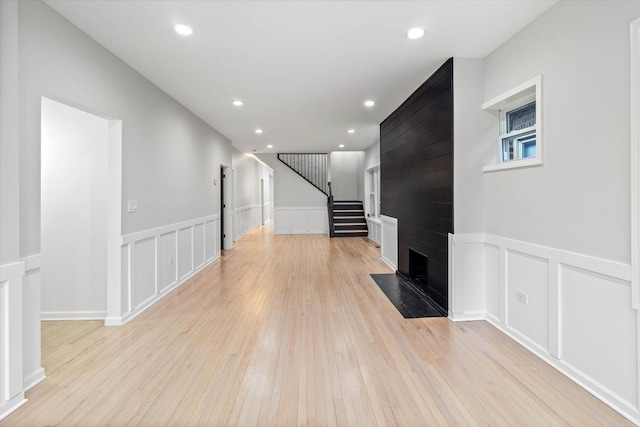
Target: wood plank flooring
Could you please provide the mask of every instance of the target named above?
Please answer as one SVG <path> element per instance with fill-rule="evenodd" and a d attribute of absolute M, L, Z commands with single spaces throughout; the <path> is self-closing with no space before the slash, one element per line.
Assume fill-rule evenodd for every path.
<path fill-rule="evenodd" d="M 97 426 L 211 426 L 222 425 L 255 426 L 331 425 L 368 426 L 454 426 L 630 425 L 625 419 L 486 322 L 451 323 L 447 318 L 403 319 L 368 274 L 392 272 L 379 259 L 379 250 L 366 238 L 330 239 L 323 235 L 273 235 L 265 226 L 246 235 L 218 260 L 129 323 L 120 327 L 104 328 L 101 322 L 43 322 L 43 364 L 48 378 L 27 393 L 28 403 L 0 423 L 2 427 L 58 425 Z"/>

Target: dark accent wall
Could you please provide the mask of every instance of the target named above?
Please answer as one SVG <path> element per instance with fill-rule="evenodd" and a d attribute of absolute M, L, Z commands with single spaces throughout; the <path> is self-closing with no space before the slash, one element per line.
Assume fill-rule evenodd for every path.
<path fill-rule="evenodd" d="M 448 306 L 448 233 L 453 233 L 453 58 L 447 61 L 395 111 L 380 124 L 381 187 L 381 214 L 398 218 L 398 271 L 409 277 L 409 247 L 428 256 L 428 285 L 422 290 L 446 310 Z"/>

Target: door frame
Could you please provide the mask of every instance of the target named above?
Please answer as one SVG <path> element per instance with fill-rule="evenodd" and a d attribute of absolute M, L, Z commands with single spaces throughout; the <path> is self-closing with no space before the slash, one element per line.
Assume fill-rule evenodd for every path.
<path fill-rule="evenodd" d="M 220 230 L 221 234 L 220 239 L 221 244 L 220 248 L 221 252 L 224 250 L 232 249 L 233 245 L 233 222 L 231 196 L 233 176 L 231 166 L 221 163 L 219 168 L 220 178 L 220 198 L 219 196 L 220 204 L 220 219 L 221 225 Z"/>

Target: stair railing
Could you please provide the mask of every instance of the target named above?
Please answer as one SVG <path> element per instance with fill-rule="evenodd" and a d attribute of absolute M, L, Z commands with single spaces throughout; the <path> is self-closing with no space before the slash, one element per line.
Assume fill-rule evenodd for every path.
<path fill-rule="evenodd" d="M 333 219 L 333 215 L 334 201 L 332 191 L 331 182 L 328 182 L 328 191 L 329 191 L 327 199 L 328 220 L 329 222 L 329 234 L 331 238 L 335 237 L 335 233 Z"/>
<path fill-rule="evenodd" d="M 328 153 L 278 153 L 277 158 L 288 167 L 320 191 L 327 195 L 326 183 L 328 176 Z"/>

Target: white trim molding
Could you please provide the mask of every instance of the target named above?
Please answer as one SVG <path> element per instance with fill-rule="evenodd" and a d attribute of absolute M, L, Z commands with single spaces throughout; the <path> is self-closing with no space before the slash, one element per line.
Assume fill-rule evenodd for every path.
<path fill-rule="evenodd" d="M 368 238 L 373 241 L 380 246 L 381 242 L 382 224 L 380 219 L 372 217 L 367 217 L 366 219 L 368 227 Z"/>
<path fill-rule="evenodd" d="M 314 207 L 308 207 L 303 206 L 299 207 L 275 207 L 274 226 L 274 234 L 326 234 L 329 232 L 328 223 L 328 212 L 326 206 Z"/>
<path fill-rule="evenodd" d="M 398 255 L 398 222 L 397 218 L 381 215 L 380 217 L 382 226 L 381 229 L 381 260 L 384 262 L 395 271 L 397 271 Z"/>
<path fill-rule="evenodd" d="M 261 204 L 256 204 L 234 208 L 234 241 L 239 239 L 250 231 L 260 226 L 261 226 Z M 264 209 L 268 209 L 267 204 Z"/>
<path fill-rule="evenodd" d="M 0 421 L 19 407 L 26 403 L 24 384 L 23 360 L 23 280 L 25 273 L 25 264 L 21 261 L 0 266 Z"/>
<path fill-rule="evenodd" d="M 220 257 L 220 214 L 186 221 L 122 236 L 121 293 L 119 315 L 108 315 L 105 320 L 105 326 L 114 326 L 123 325 L 141 313 L 171 291 L 181 285 L 206 266 Z"/>
<path fill-rule="evenodd" d="M 605 259 L 494 235 L 478 234 L 450 234 L 449 318 L 454 321 L 478 320 L 485 319 L 634 423 L 640 424 L 638 393 L 640 386 L 640 369 L 636 350 L 640 347 L 640 313 L 631 306 L 631 286 L 632 274 L 630 265 Z"/>
<path fill-rule="evenodd" d="M 635 310 L 640 310 L 640 18 L 633 21 L 630 29 L 631 37 L 630 44 L 631 48 L 630 53 L 630 154 L 631 204 L 631 257 L 632 279 L 632 303 Z"/>
<path fill-rule="evenodd" d="M 496 111 L 500 115 L 499 111 L 509 107 L 510 105 L 529 98 L 535 99 L 536 105 L 536 158 L 507 161 L 501 161 L 501 143 L 497 135 L 496 157 L 493 163 L 484 166 L 483 172 L 491 172 L 536 166 L 541 166 L 543 163 L 543 115 L 542 108 L 543 104 L 542 89 L 542 75 L 537 75 L 529 80 L 494 98 L 482 104 L 482 109 L 490 111 Z M 499 121 L 500 117 L 495 117 Z"/>

